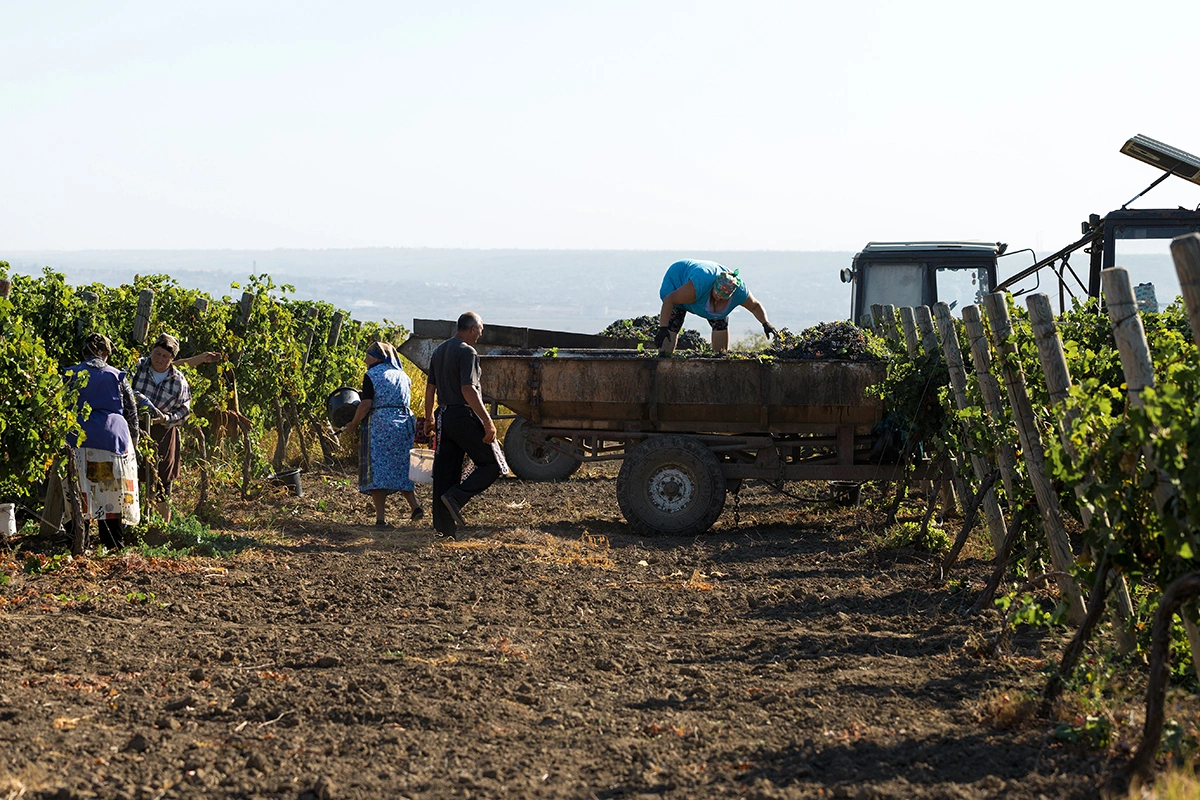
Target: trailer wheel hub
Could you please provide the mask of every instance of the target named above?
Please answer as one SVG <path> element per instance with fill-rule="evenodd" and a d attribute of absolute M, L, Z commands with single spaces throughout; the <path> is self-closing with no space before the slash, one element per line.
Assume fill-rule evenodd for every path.
<path fill-rule="evenodd" d="M 685 471 L 670 466 L 657 471 L 651 478 L 649 488 L 650 501 L 658 510 L 669 513 L 681 511 L 691 503 L 695 494 L 695 486 L 693 480 Z"/>

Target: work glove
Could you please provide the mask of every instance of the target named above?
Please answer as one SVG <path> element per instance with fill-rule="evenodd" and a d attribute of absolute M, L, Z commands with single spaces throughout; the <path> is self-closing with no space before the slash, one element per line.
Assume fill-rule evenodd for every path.
<path fill-rule="evenodd" d="M 662 349 L 669 335 L 668 327 L 660 327 L 654 338 L 655 348 Z"/>
<path fill-rule="evenodd" d="M 763 322 L 762 325 L 764 333 L 768 338 L 778 340 L 779 336 L 778 330 L 769 322 Z"/>

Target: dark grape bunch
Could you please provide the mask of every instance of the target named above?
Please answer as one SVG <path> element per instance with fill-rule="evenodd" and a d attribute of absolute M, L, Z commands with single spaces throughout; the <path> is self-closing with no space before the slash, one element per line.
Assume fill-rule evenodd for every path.
<path fill-rule="evenodd" d="M 881 342 L 867 335 L 862 329 L 847 321 L 821 323 L 794 334 L 786 328 L 780 330 L 778 339 L 773 342 L 768 352 L 779 359 L 815 360 L 879 361 L 886 358 L 887 351 Z"/>
<path fill-rule="evenodd" d="M 643 316 L 635 318 L 615 321 L 598 334 L 604 336 L 632 339 L 645 342 L 652 342 L 659 328 L 659 318 L 655 316 Z M 681 330 L 677 345 L 677 349 L 700 350 L 711 350 L 711 347 L 696 330 Z"/>

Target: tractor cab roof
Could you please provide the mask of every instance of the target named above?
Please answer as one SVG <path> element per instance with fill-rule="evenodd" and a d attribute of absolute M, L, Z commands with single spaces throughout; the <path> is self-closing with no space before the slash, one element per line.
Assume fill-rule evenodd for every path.
<path fill-rule="evenodd" d="M 973 257 L 993 259 L 1002 254 L 1005 248 L 1001 243 L 989 243 L 974 241 L 922 241 L 918 242 L 869 242 L 858 256 L 890 258 L 911 258 L 920 256 L 931 257 Z"/>

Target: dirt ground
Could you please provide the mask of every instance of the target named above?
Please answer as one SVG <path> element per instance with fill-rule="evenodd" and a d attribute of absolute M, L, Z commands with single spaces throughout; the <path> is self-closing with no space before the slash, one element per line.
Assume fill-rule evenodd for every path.
<path fill-rule="evenodd" d="M 230 558 L 165 560 L 130 551 L 28 575 L 14 559 L 0 593 L 0 743 L 0 796 L 83 798 L 279 797 L 284 798 L 466 797 L 1049 798 L 1095 796 L 1104 759 L 1053 740 L 1046 725 L 1006 714 L 1005 705 L 1044 682 L 1043 641 L 1027 638 L 1005 657 L 978 656 L 977 644 L 996 629 L 996 616 L 963 617 L 988 569 L 985 560 L 967 558 L 948 587 L 934 585 L 931 555 L 885 546 L 862 531 L 883 519 L 881 510 L 803 503 L 765 486 L 747 486 L 708 535 L 688 540 L 633 538 L 620 520 L 612 470 L 588 470 L 566 482 L 540 485 L 505 478 L 467 509 L 472 539 L 436 544 L 426 524 L 405 522 L 378 532 L 348 473 L 305 474 L 303 498 L 272 488 L 249 502 L 226 501 L 220 526 L 254 541 Z"/>

